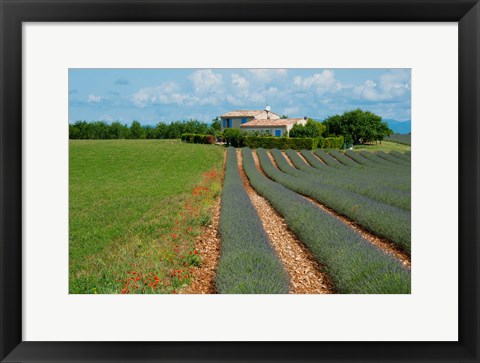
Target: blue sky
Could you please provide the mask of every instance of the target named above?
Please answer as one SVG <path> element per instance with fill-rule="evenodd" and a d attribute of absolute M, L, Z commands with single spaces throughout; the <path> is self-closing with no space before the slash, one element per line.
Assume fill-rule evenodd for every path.
<path fill-rule="evenodd" d="M 135 120 L 145 124 L 193 119 L 209 122 L 215 117 L 229 111 L 239 109 L 263 109 L 269 104 L 273 112 L 294 117 L 306 116 L 321 120 L 330 115 L 339 114 L 357 107 L 376 113 L 386 119 L 394 119 L 400 121 L 411 119 L 411 69 L 69 69 L 69 122 L 103 120 L 108 122 L 117 121 L 129 123 Z"/>

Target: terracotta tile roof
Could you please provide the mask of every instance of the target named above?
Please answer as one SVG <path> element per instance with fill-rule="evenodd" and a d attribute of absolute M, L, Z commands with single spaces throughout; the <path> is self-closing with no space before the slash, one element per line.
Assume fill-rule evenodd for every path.
<path fill-rule="evenodd" d="M 302 118 L 289 118 L 285 119 L 258 119 L 250 121 L 244 124 L 240 125 L 241 128 L 256 127 L 266 127 L 285 126 L 292 125 L 300 121 L 301 121 L 305 120 Z"/>
<path fill-rule="evenodd" d="M 253 117 L 265 111 L 263 110 L 236 110 L 225 113 L 219 117 Z"/>

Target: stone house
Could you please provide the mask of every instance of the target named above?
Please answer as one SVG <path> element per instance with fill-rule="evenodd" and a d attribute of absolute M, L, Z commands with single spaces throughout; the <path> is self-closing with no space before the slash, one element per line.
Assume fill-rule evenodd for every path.
<path fill-rule="evenodd" d="M 288 136 L 289 132 L 295 124 L 299 124 L 306 125 L 307 119 L 305 118 L 288 118 L 284 119 L 255 119 L 239 126 L 241 129 L 247 131 L 257 131 L 261 133 L 273 136 L 278 137 L 285 135 Z"/>
<path fill-rule="evenodd" d="M 221 120 L 221 128 L 222 132 L 225 128 L 240 128 L 241 125 L 253 120 L 264 119 L 268 119 L 272 120 L 276 119 L 280 119 L 279 115 L 273 112 L 264 110 L 237 110 L 228 112 L 220 116 Z"/>
<path fill-rule="evenodd" d="M 278 136 L 287 135 L 293 126 L 298 123 L 303 125 L 307 122 L 306 118 L 289 118 L 283 119 L 277 114 L 273 112 L 265 110 L 237 110 L 228 112 L 220 116 L 221 120 L 221 129 L 222 131 L 227 128 L 235 128 L 247 131 L 257 131 L 261 133 L 273 136 Z"/>

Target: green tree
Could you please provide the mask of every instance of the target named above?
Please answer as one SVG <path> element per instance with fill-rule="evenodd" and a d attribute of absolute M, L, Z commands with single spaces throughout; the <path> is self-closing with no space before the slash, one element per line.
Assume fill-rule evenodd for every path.
<path fill-rule="evenodd" d="M 240 147 L 244 146 L 244 141 L 247 134 L 247 132 L 239 129 L 229 128 L 228 128 L 223 131 L 223 136 L 225 139 L 228 147 L 229 146 Z"/>
<path fill-rule="evenodd" d="M 219 132 L 221 131 L 221 121 L 219 117 L 216 117 L 216 118 L 212 120 L 211 126 L 210 126 L 214 131 Z"/>
<path fill-rule="evenodd" d="M 154 130 L 154 134 L 156 139 L 166 139 L 167 137 L 168 130 L 169 126 L 162 122 L 159 122 L 156 126 Z"/>
<path fill-rule="evenodd" d="M 292 128 L 289 133 L 290 137 L 301 138 L 315 138 L 321 136 L 325 130 L 325 126 L 321 123 L 315 121 L 311 119 L 308 119 L 305 125 L 299 124 L 295 124 Z"/>
<path fill-rule="evenodd" d="M 77 126 L 76 124 L 69 124 L 69 139 L 79 139 L 80 137 L 80 130 Z"/>
<path fill-rule="evenodd" d="M 283 119 L 287 119 L 288 117 L 288 115 L 281 115 L 281 117 L 279 118 Z"/>
<path fill-rule="evenodd" d="M 324 122 L 326 128 L 325 133 L 329 136 L 336 135 L 345 137 L 347 143 L 352 142 L 355 144 L 362 144 L 374 141 L 380 141 L 394 132 L 389 128 L 387 123 L 382 121 L 381 117 L 368 111 L 364 111 L 360 109 L 355 109 L 357 110 L 348 111 L 340 115 L 329 116 Z"/>
<path fill-rule="evenodd" d="M 111 124 L 108 129 L 108 138 L 111 139 L 122 139 L 127 137 L 128 135 L 128 128 L 126 125 L 122 125 L 120 122 L 116 121 Z"/>
<path fill-rule="evenodd" d="M 123 139 L 179 139 L 183 133 L 204 134 L 215 135 L 219 132 L 215 128 L 210 126 L 206 123 L 195 120 L 187 121 L 175 121 L 168 124 L 161 122 L 154 127 L 147 125 L 143 126 L 137 121 L 133 121 L 130 126 L 124 125 L 117 121 L 109 124 L 103 121 L 95 121 L 91 122 L 81 121 L 77 121 L 73 124 L 69 124 L 69 139 Z"/>
<path fill-rule="evenodd" d="M 146 133 L 144 129 L 138 121 L 133 121 L 130 127 L 130 137 L 133 139 L 142 139 L 146 138 Z"/>
<path fill-rule="evenodd" d="M 310 123 L 314 125 L 317 129 L 318 133 L 318 136 L 322 136 L 324 133 L 326 129 L 326 126 L 321 122 L 314 121 L 314 120 L 309 118 L 307 121 L 307 124 Z"/>
<path fill-rule="evenodd" d="M 85 121 L 76 121 L 74 125 L 70 129 L 70 138 L 85 139 L 92 139 L 96 138 L 92 124 Z"/>

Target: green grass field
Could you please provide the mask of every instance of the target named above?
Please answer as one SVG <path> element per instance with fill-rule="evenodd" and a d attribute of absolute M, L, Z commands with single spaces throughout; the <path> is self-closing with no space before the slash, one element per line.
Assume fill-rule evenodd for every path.
<path fill-rule="evenodd" d="M 202 232 L 200 227 L 209 223 L 211 206 L 221 190 L 221 183 L 224 149 L 214 145 L 185 144 L 177 140 L 71 140 L 69 148 L 70 171 L 69 180 L 69 293 L 170 293 L 189 282 L 189 267 L 200 263 L 194 247 L 194 237 Z"/>
<path fill-rule="evenodd" d="M 409 151 L 411 150 L 411 146 L 410 145 L 400 144 L 395 142 L 385 141 L 385 140 L 378 144 L 355 145 L 353 148 L 354 150 L 375 151 L 380 151 L 389 152 L 395 150 L 401 152 Z"/>

